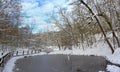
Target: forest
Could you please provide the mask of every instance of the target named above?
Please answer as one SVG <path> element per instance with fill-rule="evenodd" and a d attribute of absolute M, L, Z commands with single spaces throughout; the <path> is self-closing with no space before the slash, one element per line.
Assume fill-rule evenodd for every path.
<path fill-rule="evenodd" d="M 71 8 L 71 10 L 67 10 L 63 9 L 60 7 L 57 8 L 57 13 L 54 13 L 55 11 L 50 15 L 48 16 L 50 16 L 52 20 L 51 22 L 54 23 L 58 30 L 56 31 L 51 31 L 35 33 L 36 34 L 32 33 L 33 28 L 32 27 L 31 28 L 29 24 L 25 26 L 22 24 L 24 20 L 23 16 L 21 12 L 22 9 L 21 2 L 20 0 L 1 0 L 0 3 L 0 43 L 2 48 L 0 49 L 5 49 L 8 47 L 6 46 L 11 46 L 15 48 L 18 47 L 24 47 L 29 48 L 33 47 L 34 48 L 38 48 L 48 46 L 58 46 L 59 49 L 65 49 L 67 48 L 72 49 L 71 46 L 82 46 L 83 50 L 87 45 L 88 47 L 90 46 L 97 41 L 96 39 L 96 35 L 99 34 L 104 38 L 103 40 L 108 44 L 110 49 L 111 49 L 112 53 L 114 53 L 114 49 L 120 47 L 120 38 L 119 40 L 120 34 L 120 1 L 118 0 L 85 0 L 87 1 L 81 0 L 73 0 L 69 5 Z M 112 38 L 110 38 L 106 35 L 109 33 L 113 34 L 112 35 Z M 57 15 L 58 17 L 55 16 Z"/>

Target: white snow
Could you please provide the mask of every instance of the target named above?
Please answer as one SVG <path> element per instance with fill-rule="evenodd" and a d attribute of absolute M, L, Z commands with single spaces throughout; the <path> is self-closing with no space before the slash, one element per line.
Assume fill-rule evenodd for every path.
<path fill-rule="evenodd" d="M 90 48 L 86 48 L 84 51 L 82 48 L 78 49 L 73 48 L 75 49 L 72 50 L 63 50 L 51 52 L 50 54 L 67 54 L 80 55 L 92 55 L 103 56 L 107 57 L 105 56 L 110 56 L 111 55 L 111 51 L 106 43 L 102 42 L 98 42 L 94 44 L 93 44 L 92 48 L 88 47 Z"/>
<path fill-rule="evenodd" d="M 16 60 L 21 59 L 19 58 L 24 58 L 24 56 L 17 56 L 19 57 L 14 57 L 9 60 L 5 66 L 3 70 L 3 72 L 13 72 L 13 71 L 15 64 Z M 41 55 L 45 55 L 46 53 L 45 52 L 41 52 L 41 53 L 29 55 L 24 55 L 27 56 L 32 56 Z"/>
<path fill-rule="evenodd" d="M 90 55 L 101 56 L 105 57 L 105 58 L 113 63 L 120 64 L 120 48 L 115 49 L 115 52 L 112 54 L 109 48 L 93 48 L 84 50 L 80 49 L 70 50 L 65 50 L 64 52 L 64 50 L 52 52 L 49 54 L 66 54 L 79 55 Z"/>
<path fill-rule="evenodd" d="M 29 56 L 33 56 L 40 55 L 44 55 L 48 53 L 45 52 L 41 52 L 37 54 L 27 55 Z"/>
<path fill-rule="evenodd" d="M 103 43 L 100 43 L 99 45 L 95 46 L 97 45 L 92 45 L 96 47 L 94 47 L 90 49 L 90 48 L 84 50 L 82 49 L 67 50 L 63 51 L 65 50 L 51 52 L 50 54 L 64 54 L 79 55 L 92 55 L 103 56 L 107 59 L 114 63 L 116 63 L 120 64 L 120 48 L 117 48 L 114 53 L 115 54 L 111 54 L 111 53 L 110 49 L 106 46 L 105 45 L 107 44 Z M 9 60 L 5 67 L 6 68 L 2 71 L 5 72 L 12 72 L 13 69 L 15 64 L 14 64 L 16 60 L 23 57 L 24 56 L 20 57 L 15 57 Z M 107 65 L 107 70 L 111 72 L 120 72 L 120 68 L 115 66 Z M 43 55 L 47 53 L 44 52 L 42 52 L 38 54 L 34 54 L 30 56 L 40 55 Z M 105 72 L 103 71 L 98 71 L 101 72 Z M 101 46 L 99 47 L 97 47 L 97 46 Z M 69 60 L 69 57 L 68 58 Z"/>
<path fill-rule="evenodd" d="M 120 72 L 120 68 L 116 66 L 112 65 L 107 65 L 107 69 L 106 67 L 107 71 L 112 72 Z"/>
<path fill-rule="evenodd" d="M 113 63 L 120 64 L 120 48 L 117 48 L 113 54 L 107 56 L 107 59 Z"/>
<path fill-rule="evenodd" d="M 101 72 L 106 72 L 104 71 L 98 71 Z"/>
<path fill-rule="evenodd" d="M 16 60 L 24 57 L 25 56 L 20 56 L 18 57 L 14 57 L 8 61 L 3 70 L 3 72 L 13 72 L 13 69 L 15 65 Z"/>
<path fill-rule="evenodd" d="M 116 48 L 114 53 L 112 54 L 110 49 L 108 45 L 104 40 L 104 38 L 100 37 L 102 36 L 98 34 L 97 36 L 96 34 L 97 42 L 95 43 L 90 47 L 85 47 L 85 49 L 84 51 L 81 47 L 79 48 L 75 47 L 75 48 L 72 49 L 74 50 L 63 50 L 51 52 L 50 54 L 64 54 L 79 55 L 89 55 L 102 56 L 106 58 L 108 60 L 113 63 L 120 64 L 120 48 Z M 107 70 L 111 72 L 120 72 L 120 68 L 116 66 L 112 65 L 107 65 Z M 109 32 L 109 35 L 107 35 L 110 39 L 112 36 Z M 104 72 L 103 70 L 102 72 Z"/>
<path fill-rule="evenodd" d="M 105 57 L 105 58 L 113 63 L 120 64 L 120 48 L 116 48 L 114 53 L 112 54 L 110 49 L 107 43 L 105 42 L 103 37 L 101 37 L 101 34 L 97 34 L 96 37 L 97 42 L 95 43 L 90 47 L 85 47 L 84 51 L 80 45 L 80 49 L 79 47 L 74 47 L 73 50 L 58 50 L 58 48 L 54 47 L 54 51 L 49 53 L 50 54 L 63 54 L 78 55 L 90 55 L 101 56 Z M 12 72 L 12 70 L 14 66 L 14 62 L 18 59 L 20 58 L 18 57 L 19 58 L 15 57 L 17 58 L 12 58 L 12 59 L 8 61 L 7 66 L 6 64 L 5 68 L 3 72 Z M 116 66 L 112 65 L 107 65 L 107 71 L 114 72 L 120 72 L 120 68 Z M 47 53 L 43 52 L 42 53 L 31 55 L 32 56 L 39 55 L 43 55 Z M 109 32 L 109 35 L 106 35 L 110 38 L 112 36 Z M 103 71 L 98 71 L 101 72 L 105 72 Z M 51 47 L 53 46 L 49 47 L 49 48 L 53 48 Z M 68 58 L 69 60 L 69 57 Z"/>

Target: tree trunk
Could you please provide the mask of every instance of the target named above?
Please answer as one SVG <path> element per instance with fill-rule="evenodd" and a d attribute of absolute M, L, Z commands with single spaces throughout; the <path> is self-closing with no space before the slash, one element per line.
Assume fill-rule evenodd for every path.
<path fill-rule="evenodd" d="M 61 47 L 58 40 L 57 39 L 57 44 L 60 51 L 61 49 Z"/>
<path fill-rule="evenodd" d="M 112 32 L 113 36 L 113 38 L 115 38 L 118 44 L 118 47 L 120 47 L 120 43 L 118 38 L 115 33 L 112 26 L 112 22 L 111 22 L 109 17 L 104 13 L 105 14 L 102 13 L 101 15 L 105 20 L 108 24 Z"/>
<path fill-rule="evenodd" d="M 112 46 L 107 38 L 107 37 L 102 27 L 102 25 L 101 25 L 99 20 L 92 10 L 83 0 L 79 0 L 82 4 L 86 6 L 86 8 L 90 11 L 93 16 L 94 14 L 94 17 L 96 20 L 98 24 L 98 25 L 100 28 L 105 38 L 105 39 L 107 42 L 113 54 L 114 52 L 114 50 Z"/>

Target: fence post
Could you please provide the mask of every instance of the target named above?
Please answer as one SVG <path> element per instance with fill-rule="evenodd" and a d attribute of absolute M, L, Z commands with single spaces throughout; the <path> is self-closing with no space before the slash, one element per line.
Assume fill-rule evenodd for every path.
<path fill-rule="evenodd" d="M 38 52 L 39 54 L 41 51 L 41 49 L 39 49 Z"/>
<path fill-rule="evenodd" d="M 23 56 L 24 54 L 24 49 L 22 54 Z"/>
<path fill-rule="evenodd" d="M 18 50 L 16 53 L 16 56 L 18 56 Z"/>
<path fill-rule="evenodd" d="M 15 51 L 11 52 L 11 56 L 14 56 L 14 52 Z"/>

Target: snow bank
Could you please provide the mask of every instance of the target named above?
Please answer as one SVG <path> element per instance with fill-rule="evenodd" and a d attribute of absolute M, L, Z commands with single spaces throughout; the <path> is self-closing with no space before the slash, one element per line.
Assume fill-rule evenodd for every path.
<path fill-rule="evenodd" d="M 21 58 L 24 58 L 24 56 L 17 56 L 19 57 L 14 57 L 9 60 L 5 66 L 3 70 L 3 72 L 13 72 L 13 71 L 15 64 L 16 61 Z M 32 56 L 41 55 L 45 55 L 47 53 L 44 52 L 42 52 L 38 54 L 26 55 L 27 56 Z"/>
<path fill-rule="evenodd" d="M 120 72 L 120 68 L 116 66 L 112 65 L 107 65 L 107 69 L 106 67 L 107 71 L 112 72 Z"/>
<path fill-rule="evenodd" d="M 85 49 L 86 50 L 80 49 L 82 48 L 78 49 L 74 48 L 73 50 L 68 50 L 62 51 L 64 50 L 59 51 L 55 51 L 50 53 L 51 54 L 64 54 L 79 55 L 89 55 L 102 56 L 106 58 L 108 60 L 113 63 L 120 64 L 120 48 L 116 48 L 114 53 L 112 54 L 110 49 L 106 42 L 102 41 L 97 41 L 99 42 L 94 43 L 90 49 L 90 47 Z M 107 70 L 111 72 L 120 72 L 120 68 L 116 66 L 112 65 L 107 65 Z"/>
<path fill-rule="evenodd" d="M 115 52 L 112 54 L 107 56 L 107 59 L 113 63 L 120 64 L 120 48 L 115 49 Z"/>
<path fill-rule="evenodd" d="M 8 61 L 3 70 L 3 72 L 13 72 L 13 69 L 15 65 L 16 60 L 24 57 L 25 56 L 20 56 L 18 57 L 14 57 Z"/>
<path fill-rule="evenodd" d="M 53 46 L 54 51 L 49 53 L 50 54 L 64 54 L 79 55 L 90 55 L 101 56 L 105 57 L 105 58 L 113 63 L 120 64 L 120 48 L 116 48 L 114 54 L 112 54 L 110 49 L 107 43 L 105 42 L 103 37 L 101 37 L 101 34 L 97 34 L 95 35 L 96 37 L 97 42 L 95 43 L 90 47 L 85 47 L 84 51 L 82 48 L 82 45 L 80 48 L 78 47 L 73 48 L 73 50 L 60 50 L 60 51 L 56 49 L 59 49 L 54 46 L 54 48 Z M 5 67 L 4 71 L 2 72 L 12 72 L 12 70 L 14 66 L 14 62 L 21 57 L 17 57 L 19 58 L 13 58 L 10 60 L 9 61 Z M 112 65 L 107 65 L 107 71 L 114 72 L 120 72 L 120 68 L 116 66 Z M 43 52 L 40 52 L 42 53 L 31 55 L 32 56 L 39 55 L 43 55 L 47 53 Z M 110 39 L 112 37 L 111 33 L 110 33 L 107 35 Z M 47 47 L 50 48 L 52 48 L 52 46 Z"/>
<path fill-rule="evenodd" d="M 41 52 L 37 54 L 27 55 L 29 56 L 33 56 L 40 55 L 44 55 L 48 53 L 45 52 Z"/>
<path fill-rule="evenodd" d="M 84 50 L 82 49 L 66 50 L 55 51 L 48 54 L 64 54 L 77 55 L 90 55 L 101 56 L 105 57 L 105 58 L 113 63 L 120 64 L 120 48 L 115 49 L 115 53 L 114 51 L 113 55 L 108 47 L 102 47 L 98 48 L 93 48 Z M 104 46 L 103 44 L 102 46 Z"/>
<path fill-rule="evenodd" d="M 80 49 L 82 48 L 78 49 L 74 48 L 73 50 L 63 50 L 51 52 L 50 54 L 66 54 L 79 55 L 90 55 L 103 56 L 107 56 L 111 55 L 111 51 L 106 43 L 102 42 L 98 42 L 94 44 L 93 45 L 91 49 L 90 47 L 85 49 L 86 50 Z"/>

